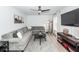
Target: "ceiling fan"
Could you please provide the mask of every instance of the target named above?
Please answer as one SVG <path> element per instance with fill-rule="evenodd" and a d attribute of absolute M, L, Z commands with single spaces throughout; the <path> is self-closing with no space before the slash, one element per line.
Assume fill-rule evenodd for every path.
<path fill-rule="evenodd" d="M 39 15 L 43 12 L 46 12 L 50 10 L 51 9 L 45 9 L 43 10 L 41 6 L 38 6 L 38 10 L 32 9 L 34 11 L 38 11 L 38 15 Z"/>

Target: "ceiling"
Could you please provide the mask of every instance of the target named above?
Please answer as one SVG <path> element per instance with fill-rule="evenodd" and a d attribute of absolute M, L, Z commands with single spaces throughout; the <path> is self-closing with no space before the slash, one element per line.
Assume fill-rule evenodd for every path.
<path fill-rule="evenodd" d="M 33 11 L 32 9 L 38 10 L 38 6 L 15 6 L 15 8 L 16 8 L 22 12 L 28 15 L 38 15 L 38 11 Z M 66 6 L 41 6 L 42 11 L 43 10 L 46 9 L 50 9 L 50 11 L 40 13 L 42 14 L 40 15 L 52 15 L 58 11 L 59 10 L 65 7 Z"/>

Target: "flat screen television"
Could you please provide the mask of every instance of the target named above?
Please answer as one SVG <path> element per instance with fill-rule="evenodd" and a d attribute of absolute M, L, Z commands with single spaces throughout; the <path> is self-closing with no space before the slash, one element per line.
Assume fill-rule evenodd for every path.
<path fill-rule="evenodd" d="M 61 15 L 61 25 L 70 26 L 79 26 L 79 8 L 74 10 L 73 10 L 69 12 L 65 13 Z"/>

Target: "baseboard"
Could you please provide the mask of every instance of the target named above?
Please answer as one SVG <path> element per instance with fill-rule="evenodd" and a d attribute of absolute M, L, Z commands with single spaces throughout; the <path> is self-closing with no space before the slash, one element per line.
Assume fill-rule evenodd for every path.
<path fill-rule="evenodd" d="M 24 52 L 24 50 L 9 50 L 9 52 Z"/>

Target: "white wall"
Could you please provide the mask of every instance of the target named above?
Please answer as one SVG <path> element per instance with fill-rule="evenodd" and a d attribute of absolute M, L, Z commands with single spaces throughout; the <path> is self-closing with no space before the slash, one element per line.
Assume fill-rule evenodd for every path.
<path fill-rule="evenodd" d="M 28 27 L 33 26 L 45 26 L 46 32 L 48 28 L 48 24 L 49 20 L 52 20 L 52 15 L 28 15 L 27 18 L 27 25 Z"/>
<path fill-rule="evenodd" d="M 52 30 L 54 35 L 57 35 L 57 28 L 58 26 L 57 25 L 58 21 L 57 23 L 58 18 L 57 20 L 57 15 L 53 15 L 53 30 Z"/>
<path fill-rule="evenodd" d="M 18 15 L 24 17 L 24 21 L 26 21 L 26 15 L 22 14 L 24 13 L 19 12 L 19 10 L 16 10 L 16 9 L 12 7 L 9 7 L 5 6 L 7 7 L 1 6 L 0 7 L 0 38 L 1 36 L 2 35 L 9 32 L 16 30 L 25 26 L 26 26 L 25 22 L 24 24 L 14 24 L 14 15 Z"/>
<path fill-rule="evenodd" d="M 54 16 L 53 19 L 53 30 L 57 31 L 57 16 Z"/>
<path fill-rule="evenodd" d="M 57 13 L 58 20 L 57 23 L 57 31 L 59 32 L 63 31 L 64 27 L 65 28 L 69 29 L 69 33 L 76 37 L 77 38 L 79 38 L 79 27 L 69 26 L 65 26 L 61 25 L 61 14 L 68 12 L 77 8 L 79 8 L 78 6 L 76 7 L 75 5 L 74 7 L 70 6 L 71 7 L 66 7 L 60 11 L 58 12 Z"/>

